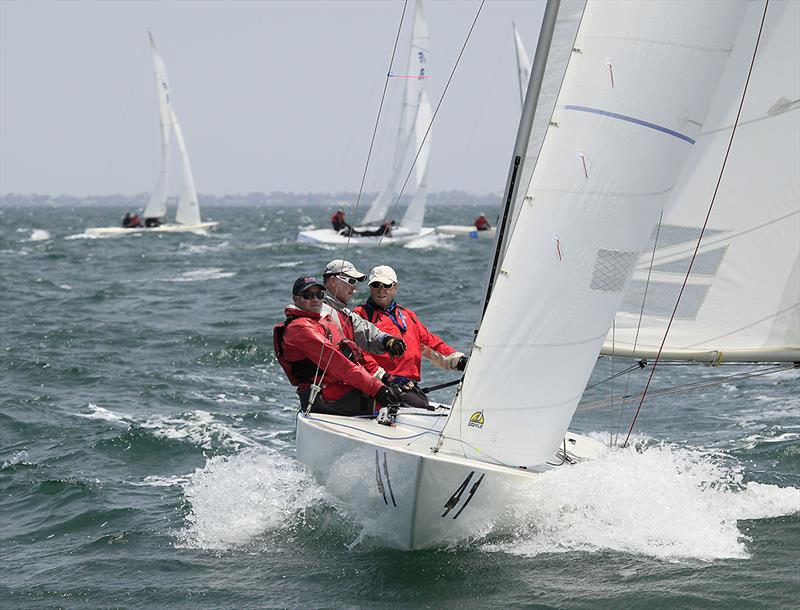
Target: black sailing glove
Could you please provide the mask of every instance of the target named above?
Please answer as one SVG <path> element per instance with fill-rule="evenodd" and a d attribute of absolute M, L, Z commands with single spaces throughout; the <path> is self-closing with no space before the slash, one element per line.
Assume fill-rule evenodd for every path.
<path fill-rule="evenodd" d="M 402 339 L 395 337 L 391 336 L 387 336 L 383 342 L 384 347 L 387 353 L 393 356 L 402 356 L 406 349 L 406 343 Z"/>
<path fill-rule="evenodd" d="M 383 385 L 374 397 L 382 406 L 387 406 L 396 404 L 400 402 L 400 392 L 396 387 Z"/>
<path fill-rule="evenodd" d="M 460 371 L 464 371 L 468 361 L 468 357 L 466 356 L 461 356 L 458 361 L 458 362 L 456 366 L 456 370 Z"/>

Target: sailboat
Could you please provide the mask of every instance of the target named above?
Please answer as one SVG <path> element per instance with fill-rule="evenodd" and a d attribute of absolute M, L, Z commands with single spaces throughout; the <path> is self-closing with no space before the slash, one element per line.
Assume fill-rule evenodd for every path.
<path fill-rule="evenodd" d="M 530 60 L 521 37 L 515 23 L 512 22 L 512 28 L 514 43 L 519 89 L 521 107 L 524 107 L 525 94 L 527 90 L 531 72 L 531 67 Z M 486 230 L 480 231 L 473 225 L 438 225 L 435 229 L 436 233 L 447 235 L 464 236 L 474 239 L 494 239 L 496 234 L 496 226 Z"/>
<path fill-rule="evenodd" d="M 199 209 L 198 197 L 188 155 L 181 128 L 171 101 L 166 66 L 156 46 L 152 33 L 148 33 L 153 57 L 158 95 L 161 143 L 161 159 L 158 179 L 142 215 L 145 220 L 163 218 L 166 213 L 171 151 L 170 142 L 173 131 L 178 145 L 181 161 L 183 183 L 176 211 L 175 222 L 139 228 L 125 228 L 120 226 L 87 228 L 84 234 L 90 237 L 102 237 L 143 233 L 205 232 L 217 226 L 218 222 L 202 222 Z"/>
<path fill-rule="evenodd" d="M 678 192 L 694 194 L 689 206 L 709 208 L 709 193 L 692 190 L 681 182 L 696 173 L 686 165 L 709 132 L 705 116 L 713 120 L 721 97 L 745 100 L 760 86 L 731 64 L 744 57 L 761 63 L 763 50 L 777 43 L 783 61 L 793 64 L 780 109 L 788 113 L 774 127 L 791 125 L 789 132 L 776 131 L 780 154 L 795 146 L 784 166 L 748 177 L 761 186 L 770 181 L 790 182 L 779 191 L 797 194 L 796 144 L 798 84 L 797 3 L 676 3 L 668 1 L 548 0 L 505 190 L 505 201 L 487 281 L 486 297 L 469 362 L 453 403 L 432 414 L 402 410 L 391 427 L 372 420 L 299 412 L 297 419 L 297 455 L 317 480 L 351 509 L 375 521 L 375 533 L 394 546 L 407 549 L 437 546 L 480 535 L 507 511 L 522 491 L 536 485 L 542 473 L 595 458 L 606 450 L 600 442 L 566 431 L 635 271 L 664 210 Z M 774 314 L 767 335 L 783 334 L 780 350 L 750 350 L 755 359 L 799 361 L 797 258 L 797 223 L 791 226 L 773 222 L 795 277 L 784 280 L 781 302 L 769 301 Z M 742 269 L 753 282 L 760 271 L 746 264 Z M 530 182 L 522 184 L 528 162 L 534 165 Z M 788 302 L 794 314 L 778 309 Z M 722 265 L 716 280 L 726 281 Z M 753 336 L 744 328 L 740 338 Z M 736 312 L 739 303 L 727 303 Z"/>
<path fill-rule="evenodd" d="M 403 101 L 395 144 L 392 170 L 385 184 L 369 208 L 357 230 L 362 231 L 374 230 L 386 220 L 393 209 L 408 174 L 410 161 L 416 157 L 413 169 L 415 178 L 415 189 L 410 203 L 398 225 L 391 229 L 391 237 L 354 235 L 350 237 L 342 235 L 330 228 L 299 231 L 297 241 L 303 243 L 331 245 L 343 245 L 350 244 L 364 246 L 398 244 L 405 243 L 433 233 L 433 228 L 423 227 L 427 197 L 427 177 L 431 146 L 431 132 L 430 127 L 433 116 L 432 107 L 424 87 L 430 44 L 430 38 L 421 0 L 417 0 L 416 5 L 406 73 L 392 76 L 402 77 L 405 83 Z"/>

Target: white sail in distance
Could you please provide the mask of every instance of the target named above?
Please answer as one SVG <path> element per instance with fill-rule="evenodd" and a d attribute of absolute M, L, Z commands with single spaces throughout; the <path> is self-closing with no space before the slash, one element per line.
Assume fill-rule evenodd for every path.
<path fill-rule="evenodd" d="M 508 243 L 473 349 L 462 386 L 443 432 L 441 450 L 474 459 L 514 466 L 536 467 L 551 458 L 561 443 L 634 270 L 694 144 L 739 31 L 745 4 L 722 2 L 675 3 L 666 1 L 586 2 L 550 122 L 527 195 Z"/>
<path fill-rule="evenodd" d="M 179 224 L 188 225 L 199 225 L 201 222 L 197 193 L 189 159 L 181 128 L 173 108 L 171 114 L 173 126 L 181 157 L 182 171 L 182 187 L 176 213 L 175 221 Z"/>
<path fill-rule="evenodd" d="M 415 127 L 418 123 L 419 106 L 425 83 L 429 55 L 430 37 L 422 6 L 421 0 L 416 0 L 414 20 L 406 73 L 401 75 L 405 84 L 399 125 L 395 142 L 394 159 L 390 176 L 362 220 L 363 224 L 379 223 L 384 221 L 390 208 L 394 203 L 403 180 L 408 171 L 416 149 L 409 151 L 414 140 Z M 417 176 L 424 175 L 427 170 L 427 166 L 421 170 L 417 170 Z M 424 205 L 422 211 L 424 217 Z"/>
<path fill-rule="evenodd" d="M 653 358 L 659 351 L 721 173 L 721 179 L 707 227 L 664 346 L 662 358 L 717 362 L 734 361 L 800 361 L 800 94 L 800 2 L 769 2 L 759 47 L 748 82 L 753 48 L 764 9 L 763 2 L 750 3 L 742 32 L 701 133 L 665 213 L 655 253 L 650 249 L 643 254 L 614 326 L 605 343 L 602 353 Z M 745 98 L 732 143 L 731 138 L 741 98 Z"/>
<path fill-rule="evenodd" d="M 419 151 L 415 165 L 416 183 L 416 189 L 411 202 L 404 215 L 400 224 L 411 232 L 419 232 L 423 227 L 427 193 L 427 175 L 431 144 L 431 133 L 428 131 L 433 117 L 433 109 L 425 91 L 421 91 L 419 100 L 414 131 L 414 138 L 408 140 L 416 145 L 414 152 Z"/>
<path fill-rule="evenodd" d="M 529 58 L 524 46 L 523 42 L 517 29 L 516 24 L 512 23 L 517 63 L 517 68 L 520 90 L 520 100 L 521 106 L 524 105 L 524 100 L 530 78 L 531 70 L 531 66 Z"/>
<path fill-rule="evenodd" d="M 156 46 L 152 33 L 148 33 L 152 52 L 157 90 L 160 126 L 161 146 L 161 154 L 158 178 L 143 213 L 144 218 L 162 218 L 166 212 L 166 205 L 170 167 L 170 143 L 172 123 L 170 108 L 171 103 L 168 78 L 165 64 Z"/>

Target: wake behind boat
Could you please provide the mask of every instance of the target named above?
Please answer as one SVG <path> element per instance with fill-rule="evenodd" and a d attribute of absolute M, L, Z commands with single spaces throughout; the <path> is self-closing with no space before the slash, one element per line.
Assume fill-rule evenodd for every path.
<path fill-rule="evenodd" d="M 166 66 L 156 46 L 153 36 L 149 34 L 155 72 L 159 104 L 161 143 L 161 162 L 158 180 L 143 212 L 144 225 L 87 228 L 84 234 L 89 237 L 107 237 L 146 233 L 204 233 L 217 226 L 219 222 L 202 222 L 196 188 L 186 146 L 179 121 L 171 102 Z M 176 211 L 174 223 L 162 224 L 161 220 L 166 213 L 168 182 L 170 171 L 170 142 L 173 131 L 178 145 L 181 160 L 183 184 Z"/>
<path fill-rule="evenodd" d="M 349 245 L 354 246 L 384 246 L 405 244 L 425 236 L 430 235 L 434 232 L 433 228 L 422 228 L 416 232 L 408 230 L 401 226 L 392 230 L 390 236 L 368 236 L 356 235 L 348 236 L 332 229 L 313 229 L 302 231 L 297 235 L 297 241 L 301 243 L 320 245 L 343 246 Z"/>

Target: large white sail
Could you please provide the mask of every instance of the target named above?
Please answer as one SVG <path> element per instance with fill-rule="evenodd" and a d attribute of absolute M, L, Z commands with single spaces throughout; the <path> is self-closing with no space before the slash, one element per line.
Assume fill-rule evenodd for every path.
<path fill-rule="evenodd" d="M 419 107 L 423 92 L 429 53 L 430 39 L 427 23 L 425 19 L 421 0 L 416 0 L 414 21 L 406 73 L 401 75 L 405 84 L 400 119 L 395 146 L 394 159 L 391 173 L 385 185 L 364 216 L 363 225 L 384 221 L 390 208 L 394 203 L 402 180 L 417 149 L 409 151 L 414 140 L 415 125 L 418 123 Z M 421 172 L 417 170 L 418 181 L 420 176 L 426 173 L 426 168 Z M 424 217 L 424 204 L 422 210 Z"/>
<path fill-rule="evenodd" d="M 174 108 L 171 113 L 176 139 L 178 144 L 181 157 L 182 171 L 182 187 L 177 209 L 175 219 L 178 224 L 189 225 L 199 225 L 201 222 L 197 193 L 187 151 L 183 137 L 181 128 L 174 110 Z"/>
<path fill-rule="evenodd" d="M 587 2 L 545 139 L 537 160 L 526 203 L 521 208 L 479 330 L 463 384 L 444 430 L 442 450 L 481 460 L 516 466 L 533 466 L 545 463 L 560 444 L 634 269 L 697 137 L 739 30 L 745 4 L 728 2 L 610 1 Z"/>
<path fill-rule="evenodd" d="M 723 165 L 750 67 L 753 47 L 763 12 L 763 2 L 750 4 L 739 40 L 698 140 L 664 216 L 650 274 L 651 251 L 644 254 L 603 352 L 653 358 L 661 344 L 721 172 L 722 177 L 711 215 L 676 316 L 671 325 L 662 354 L 665 358 L 716 361 L 800 361 L 800 34 L 800 2 L 770 2 L 738 124 L 723 173 Z M 644 315 L 639 324 L 645 290 Z"/>
<path fill-rule="evenodd" d="M 158 98 L 161 142 L 161 155 L 158 178 L 143 213 L 144 218 L 162 218 L 166 212 L 166 204 L 168 188 L 168 182 L 170 167 L 170 139 L 171 135 L 170 96 L 168 78 L 165 64 L 156 46 L 152 33 L 148 33 L 152 51 Z"/>
<path fill-rule="evenodd" d="M 515 24 L 512 23 L 514 37 L 517 65 L 517 69 L 520 88 L 520 102 L 523 106 L 525 96 L 530 78 L 531 70 L 531 66 L 530 61 L 522 40 Z"/>
<path fill-rule="evenodd" d="M 427 175 L 431 144 L 431 135 L 428 129 L 430 127 L 433 115 L 432 107 L 426 93 L 421 91 L 416 118 L 413 141 L 416 145 L 415 151 L 419 150 L 415 170 L 417 180 L 415 194 L 401 221 L 401 226 L 412 232 L 419 232 L 423 227 L 427 193 Z"/>

